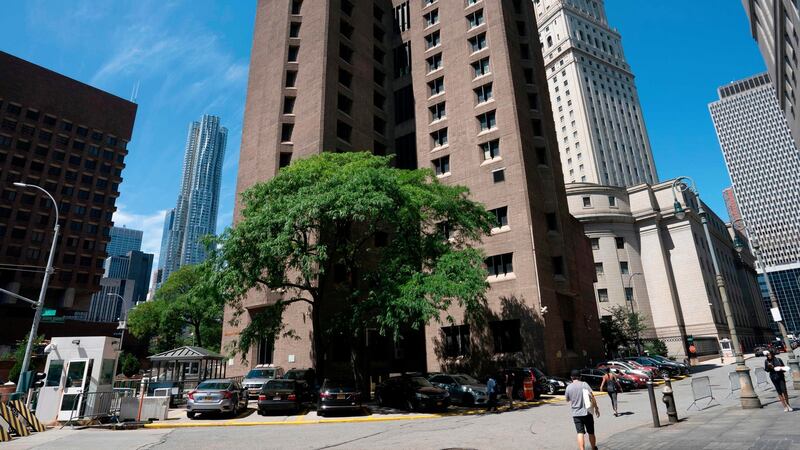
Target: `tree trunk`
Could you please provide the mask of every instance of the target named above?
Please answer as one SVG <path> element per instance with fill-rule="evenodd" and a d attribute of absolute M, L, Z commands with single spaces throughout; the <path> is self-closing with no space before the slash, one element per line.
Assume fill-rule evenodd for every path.
<path fill-rule="evenodd" d="M 320 306 L 321 295 L 319 295 L 314 298 L 314 303 L 311 308 L 313 343 L 313 357 L 314 367 L 316 374 L 318 380 L 322 380 L 326 377 L 325 368 L 325 344 L 322 333 L 322 324 L 319 310 Z"/>
<path fill-rule="evenodd" d="M 193 324 L 194 328 L 195 340 L 195 345 L 199 347 L 202 347 L 202 338 L 200 332 L 200 323 L 198 322 Z"/>

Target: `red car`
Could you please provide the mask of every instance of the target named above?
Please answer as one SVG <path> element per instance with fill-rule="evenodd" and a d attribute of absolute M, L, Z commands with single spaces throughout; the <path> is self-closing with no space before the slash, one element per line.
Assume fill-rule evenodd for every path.
<path fill-rule="evenodd" d="M 648 377 L 630 372 L 626 372 L 616 367 L 612 367 L 608 369 L 620 377 L 632 381 L 637 388 L 642 388 L 646 387 L 646 384 L 649 379 Z"/>
<path fill-rule="evenodd" d="M 660 370 L 656 367 L 648 365 L 645 365 L 633 360 L 625 360 L 625 362 L 639 370 L 649 371 L 651 373 L 656 377 L 660 376 Z"/>

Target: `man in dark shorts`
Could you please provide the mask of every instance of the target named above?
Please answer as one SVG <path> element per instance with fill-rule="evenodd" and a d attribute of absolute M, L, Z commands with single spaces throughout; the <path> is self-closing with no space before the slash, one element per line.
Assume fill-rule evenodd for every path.
<path fill-rule="evenodd" d="M 566 400 L 570 404 L 573 420 L 576 428 L 578 449 L 585 450 L 585 434 L 589 434 L 589 441 L 593 450 L 597 450 L 594 426 L 594 419 L 589 410 L 592 405 L 586 404 L 584 400 L 584 390 L 588 390 L 590 397 L 593 398 L 591 387 L 587 383 L 580 381 L 580 370 L 572 370 L 571 375 L 572 382 L 567 387 L 565 393 Z M 594 406 L 596 407 L 596 401 Z"/>

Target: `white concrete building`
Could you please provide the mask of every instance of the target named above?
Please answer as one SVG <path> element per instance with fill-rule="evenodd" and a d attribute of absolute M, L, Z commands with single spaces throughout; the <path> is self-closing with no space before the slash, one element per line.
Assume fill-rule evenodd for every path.
<path fill-rule="evenodd" d="M 627 189 L 588 183 L 567 184 L 568 201 L 571 213 L 582 223 L 593 247 L 597 280 L 595 287 L 600 317 L 608 316 L 612 306 L 617 305 L 634 308 L 648 318 L 649 329 L 644 334 L 644 338 L 658 337 L 666 343 L 672 356 L 686 357 L 686 337 L 692 336 L 700 356 L 718 354 L 721 340 L 730 337 L 702 224 L 697 213 L 697 198 L 689 193 L 679 194 L 678 199 L 688 213 L 682 221 L 675 216 L 672 184 L 670 180 L 653 186 L 642 184 Z M 715 251 L 726 282 L 741 343 L 748 349 L 769 339 L 770 332 L 750 254 L 746 252 L 741 256 L 735 251 L 727 226 L 706 206 Z"/>
<path fill-rule="evenodd" d="M 770 268 L 800 262 L 800 155 L 781 110 L 768 74 L 764 73 L 718 88 L 719 100 L 711 103 L 709 107 L 726 164 L 732 181 L 737 205 L 749 228 L 758 239 L 761 246 L 765 265 Z"/>
<path fill-rule="evenodd" d="M 535 8 L 557 133 L 565 183 L 585 182 L 617 186 L 631 186 L 643 183 L 656 183 L 658 179 L 647 133 L 632 72 L 624 57 L 620 34 L 608 25 L 602 0 L 534 0 Z"/>

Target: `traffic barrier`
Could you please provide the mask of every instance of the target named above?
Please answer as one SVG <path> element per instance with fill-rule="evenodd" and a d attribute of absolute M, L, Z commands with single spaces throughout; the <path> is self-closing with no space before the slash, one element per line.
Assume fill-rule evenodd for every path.
<path fill-rule="evenodd" d="M 16 416 L 9 406 L 5 403 L 0 403 L 0 417 L 2 417 L 9 426 L 11 431 L 18 435 L 22 437 L 30 435 L 30 432 L 20 418 Z"/>
<path fill-rule="evenodd" d="M 12 439 L 11 438 L 7 430 L 0 423 L 0 442 L 10 441 Z"/>
<path fill-rule="evenodd" d="M 764 383 L 768 389 L 770 386 L 769 378 L 767 372 L 761 367 L 755 368 L 755 372 L 757 383 L 756 387 L 760 387 Z"/>
<path fill-rule="evenodd" d="M 704 399 L 709 398 L 708 402 L 702 409 L 704 409 L 710 406 L 712 402 L 716 401 L 713 395 L 710 380 L 708 376 L 701 377 L 693 377 L 691 385 L 693 396 L 693 402 L 687 409 L 687 411 L 693 406 L 697 407 L 699 411 L 700 408 L 696 406 L 697 402 Z"/>
<path fill-rule="evenodd" d="M 726 399 L 730 397 L 736 391 L 741 389 L 738 373 L 734 371 L 735 372 L 730 372 L 728 376 L 730 384 L 730 391 Z"/>
<path fill-rule="evenodd" d="M 31 411 L 27 408 L 22 400 L 14 400 L 9 403 L 12 409 L 16 412 L 18 416 L 23 418 L 26 423 L 28 424 L 32 431 L 37 432 L 41 432 L 46 431 L 46 428 Z"/>

